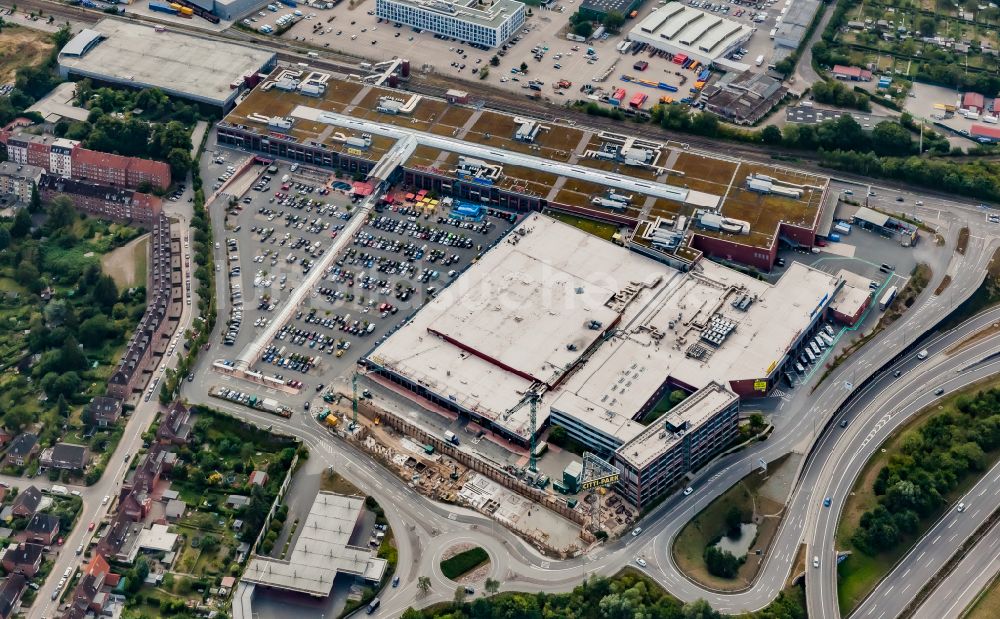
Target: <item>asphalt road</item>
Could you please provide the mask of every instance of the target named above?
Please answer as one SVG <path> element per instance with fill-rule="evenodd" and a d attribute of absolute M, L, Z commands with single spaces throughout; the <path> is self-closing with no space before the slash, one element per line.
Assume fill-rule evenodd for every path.
<path fill-rule="evenodd" d="M 1000 462 L 983 476 L 981 480 L 956 502 L 914 546 L 898 565 L 851 615 L 851 617 L 871 617 L 875 619 L 887 619 L 898 617 L 926 582 L 930 581 L 954 554 L 955 550 L 983 524 L 1000 504 Z M 1000 367 L 1000 360 L 981 367 L 982 373 L 978 370 L 956 379 L 971 380 L 974 374 L 987 375 L 997 372 Z M 982 558 L 996 556 L 996 549 L 985 546 L 972 555 L 972 564 L 980 563 Z M 952 596 L 936 596 L 939 604 L 947 608 L 959 600 L 951 599 L 949 604 L 941 603 Z M 960 577 L 968 578 L 971 565 L 957 571 Z M 958 512 L 959 504 L 964 504 L 964 511 Z M 939 619 L 943 615 L 934 615 Z"/>
<path fill-rule="evenodd" d="M 979 592 L 989 585 L 1000 571 L 1000 524 L 993 527 L 965 556 L 946 579 L 942 581 L 914 614 L 911 619 L 957 619 L 977 599 Z M 994 478 L 992 483 L 996 484 L 999 479 Z"/>
<path fill-rule="evenodd" d="M 141 400 L 129 418 L 124 433 L 109 461 L 105 473 L 97 483 L 91 486 L 71 486 L 80 493 L 83 504 L 76 526 L 64 537 L 64 544 L 47 579 L 38 592 L 38 597 L 27 613 L 28 619 L 36 619 L 55 616 L 57 601 L 52 601 L 52 594 L 59 579 L 68 567 L 81 568 L 86 559 L 75 554 L 76 547 L 86 543 L 101 529 L 96 525 L 116 504 L 116 498 L 128 469 L 131 458 L 142 446 L 142 435 L 150 425 L 161 408 L 156 396 L 147 401 Z M 190 209 L 181 201 L 167 207 L 168 213 L 179 221 L 179 226 L 175 224 L 174 233 L 181 236 L 181 251 L 193 251 L 185 248 L 185 241 L 190 239 L 189 214 L 182 212 Z M 197 307 L 197 296 L 192 289 L 192 305 L 183 304 L 181 316 L 175 333 L 182 334 L 192 323 Z M 183 346 L 176 346 L 173 354 L 165 355 L 154 372 L 154 376 L 161 376 L 165 368 L 174 366 L 184 351 Z M 22 487 L 29 484 L 23 478 L 8 482 Z M 76 580 L 70 580 L 65 587 L 72 589 L 76 585 Z M 88 531 L 89 522 L 95 522 L 95 531 Z M 105 495 L 111 497 L 107 503 L 102 502 Z"/>
<path fill-rule="evenodd" d="M 808 566 L 806 579 L 810 617 L 839 617 L 836 580 L 837 568 L 834 540 L 840 512 L 861 470 L 892 432 L 939 399 L 933 392 L 940 387 L 949 393 L 989 376 L 1000 369 L 1000 360 L 982 364 L 975 363 L 995 352 L 1000 338 L 995 335 L 950 356 L 943 352 L 933 352 L 928 358 L 899 378 L 893 386 L 871 394 L 859 414 L 866 422 L 852 424 L 829 448 L 829 453 L 839 455 L 835 466 L 825 466 L 816 477 L 815 492 L 806 509 L 815 514 L 816 526 L 805 540 L 808 546 Z M 943 544 L 936 544 L 933 530 L 918 543 L 918 547 L 930 538 L 935 543 L 916 561 L 903 560 L 904 569 L 914 568 L 905 575 L 911 579 L 905 584 L 894 588 L 895 578 L 889 577 L 853 616 L 866 616 L 875 603 L 875 617 L 895 605 L 897 611 L 888 616 L 895 617 L 919 589 L 951 555 L 947 548 L 955 549 L 977 526 L 965 527 L 976 519 L 971 515 L 962 520 L 963 525 L 950 532 Z M 821 501 L 830 496 L 832 507 L 824 508 Z M 819 557 L 819 568 L 812 567 L 813 557 Z M 986 517 L 986 511 L 974 515 Z M 1000 316 L 1000 312 L 994 312 L 994 319 Z"/>

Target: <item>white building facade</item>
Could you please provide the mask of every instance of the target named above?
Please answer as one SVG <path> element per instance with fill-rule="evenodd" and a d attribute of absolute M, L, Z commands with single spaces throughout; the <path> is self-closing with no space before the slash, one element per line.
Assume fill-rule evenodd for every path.
<path fill-rule="evenodd" d="M 516 0 L 495 0 L 491 3 L 480 5 L 474 0 L 461 0 L 457 2 L 447 2 L 443 0 L 377 0 L 376 13 L 378 17 L 470 43 L 474 43 L 490 47 L 498 47 L 511 38 L 523 25 L 525 18 L 525 4 Z"/>

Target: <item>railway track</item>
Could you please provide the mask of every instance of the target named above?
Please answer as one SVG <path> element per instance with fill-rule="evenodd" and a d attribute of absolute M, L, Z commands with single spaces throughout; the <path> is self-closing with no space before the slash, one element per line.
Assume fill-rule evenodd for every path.
<path fill-rule="evenodd" d="M 816 153 L 769 147 L 765 150 L 757 146 L 690 135 L 663 129 L 655 125 L 625 122 L 589 115 L 566 105 L 556 106 L 544 101 L 536 101 L 477 82 L 468 82 L 448 76 L 412 72 L 409 80 L 401 88 L 420 94 L 442 97 L 449 88 L 465 85 L 487 108 L 507 113 L 525 115 L 551 122 L 559 121 L 584 129 L 625 133 L 660 142 L 669 141 L 708 154 L 772 165 L 779 165 L 826 176 L 831 176 L 831 170 L 822 166 Z M 162 25 L 198 37 L 218 39 L 252 45 L 275 52 L 278 59 L 287 62 L 307 62 L 310 66 L 342 74 L 356 73 L 358 63 L 369 59 L 324 48 L 311 47 L 271 37 L 265 37 L 233 28 L 222 31 L 212 31 L 182 23 L 127 12 L 121 17 L 153 25 Z M 92 25 L 107 16 L 102 12 L 49 0 L 20 0 L 17 4 L 19 11 L 41 11 L 46 14 Z M 869 185 L 874 179 L 862 175 L 838 172 L 835 176 L 841 180 Z M 911 190 L 913 186 L 889 180 L 880 182 L 881 186 L 892 189 Z M 947 198 L 954 198 L 949 194 L 928 190 L 924 194 Z M 310 51 L 319 54 L 319 58 L 309 57 Z"/>

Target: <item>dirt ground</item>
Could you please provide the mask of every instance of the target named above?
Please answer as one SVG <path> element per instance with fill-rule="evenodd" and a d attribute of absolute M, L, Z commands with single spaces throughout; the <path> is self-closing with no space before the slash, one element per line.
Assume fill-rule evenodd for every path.
<path fill-rule="evenodd" d="M 49 34 L 35 30 L 22 27 L 5 27 L 0 34 L 0 84 L 13 81 L 16 69 L 21 66 L 40 64 L 46 58 L 53 48 Z"/>
<path fill-rule="evenodd" d="M 144 234 L 125 245 L 107 254 L 102 257 L 102 270 L 112 277 L 119 289 L 122 290 L 139 285 L 144 285 L 146 276 L 147 260 L 149 241 L 149 234 Z"/>

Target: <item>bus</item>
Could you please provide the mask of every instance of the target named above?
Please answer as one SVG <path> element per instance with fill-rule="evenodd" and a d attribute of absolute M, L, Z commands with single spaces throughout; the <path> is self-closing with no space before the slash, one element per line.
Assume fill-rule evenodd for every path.
<path fill-rule="evenodd" d="M 886 290 L 879 302 L 879 307 L 881 311 L 885 311 L 892 303 L 896 296 L 897 292 L 897 286 L 893 286 Z"/>

